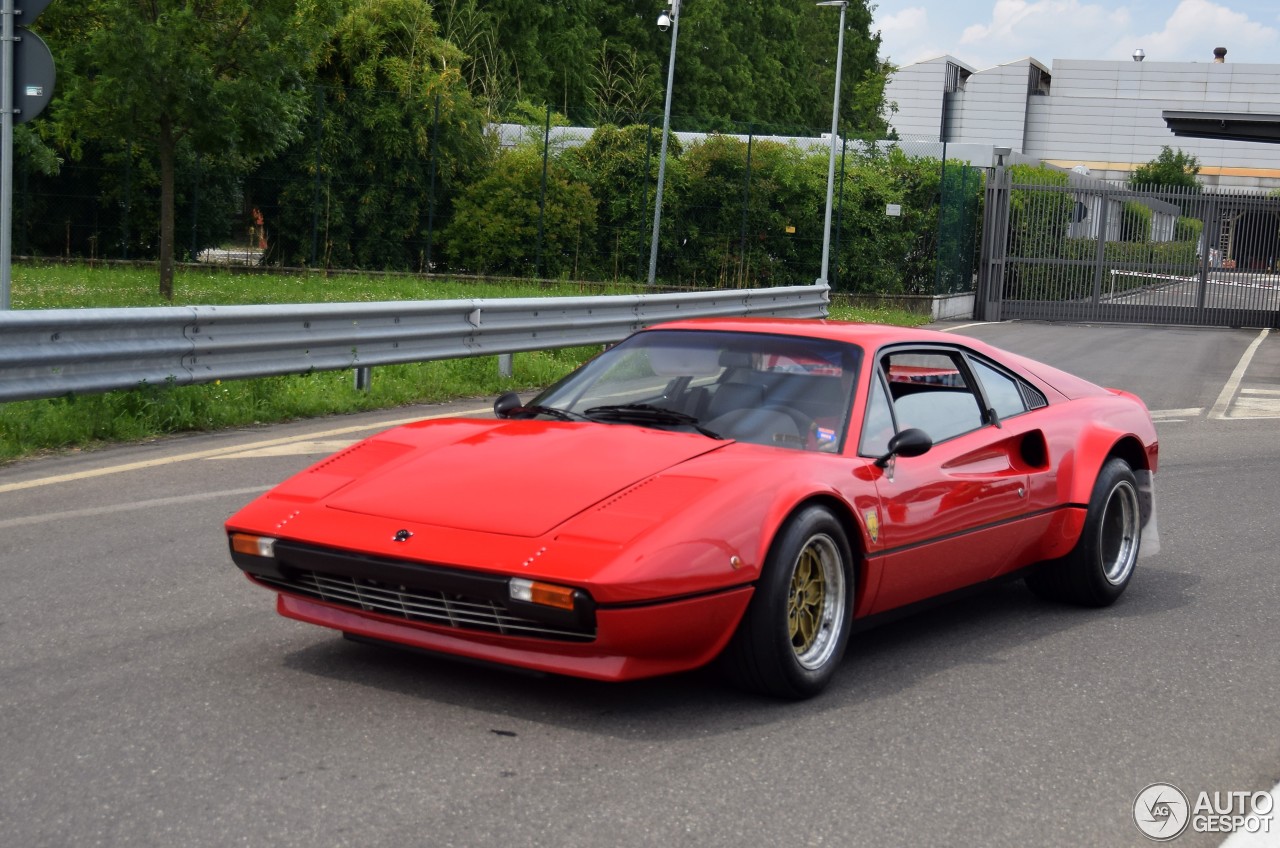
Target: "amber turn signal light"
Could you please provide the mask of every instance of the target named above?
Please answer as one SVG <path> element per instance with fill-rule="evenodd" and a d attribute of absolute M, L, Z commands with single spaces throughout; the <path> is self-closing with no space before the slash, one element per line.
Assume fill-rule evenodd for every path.
<path fill-rule="evenodd" d="M 574 589 L 567 587 L 519 578 L 511 578 L 509 585 L 510 598 L 516 600 L 568 610 L 574 610 Z"/>
<path fill-rule="evenodd" d="M 277 540 L 273 538 L 233 532 L 230 536 L 232 550 L 242 554 L 261 557 L 274 557 L 274 545 Z"/>

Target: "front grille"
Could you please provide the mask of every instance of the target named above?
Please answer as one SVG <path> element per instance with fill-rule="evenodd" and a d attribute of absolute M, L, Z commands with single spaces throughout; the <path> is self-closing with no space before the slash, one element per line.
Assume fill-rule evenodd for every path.
<path fill-rule="evenodd" d="M 505 635 L 573 641 L 591 641 L 596 634 L 564 629 L 545 623 L 513 615 L 497 601 L 426 589 L 391 585 L 366 579 L 326 574 L 290 568 L 284 578 L 259 573 L 252 576 L 261 583 L 291 593 L 354 609 L 401 618 L 408 621 L 421 622 L 467 630 Z"/>

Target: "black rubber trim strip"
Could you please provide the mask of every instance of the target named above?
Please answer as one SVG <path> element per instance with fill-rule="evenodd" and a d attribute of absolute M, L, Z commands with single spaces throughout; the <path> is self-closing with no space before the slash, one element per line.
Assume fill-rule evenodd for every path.
<path fill-rule="evenodd" d="M 715 596 L 750 587 L 754 587 L 756 581 L 750 581 L 695 593 L 636 601 L 609 603 L 597 603 L 596 608 L 611 610 L 644 608 Z"/>
<path fill-rule="evenodd" d="M 1068 509 L 1084 509 L 1086 505 L 1074 504 L 1065 504 L 1049 508 L 1022 514 L 1011 518 L 948 534 L 935 537 L 908 545 L 877 551 L 871 554 L 864 554 L 864 559 L 870 560 L 896 554 L 977 533 Z"/>

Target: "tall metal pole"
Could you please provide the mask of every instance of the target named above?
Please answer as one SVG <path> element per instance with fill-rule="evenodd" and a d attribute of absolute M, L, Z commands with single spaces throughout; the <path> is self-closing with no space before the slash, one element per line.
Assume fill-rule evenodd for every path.
<path fill-rule="evenodd" d="M 549 155 L 549 135 L 551 119 L 549 102 L 546 106 L 546 116 L 544 132 L 544 146 L 542 158 L 542 170 L 540 188 L 538 229 L 537 238 L 537 255 L 535 271 L 536 276 L 540 279 L 544 277 L 544 248 L 546 193 Z"/>
<path fill-rule="evenodd" d="M 663 130 L 661 139 L 658 178 L 655 196 L 655 205 L 647 283 L 651 286 L 655 284 L 658 246 L 667 153 L 677 41 L 680 16 L 680 0 L 672 0 L 670 17 L 672 29 L 665 100 Z"/>
<path fill-rule="evenodd" d="M 434 103 L 429 178 L 429 196 L 426 249 L 424 273 L 431 273 L 433 268 L 433 260 L 432 256 L 434 221 L 436 202 L 437 165 L 439 156 L 438 145 L 440 130 L 440 108 L 441 94 L 436 93 Z"/>
<path fill-rule="evenodd" d="M 14 0 L 3 0 L 2 10 L 3 22 L 0 50 L 0 105 L 0 176 L 0 310 L 8 310 L 10 306 L 12 243 L 11 239 L 12 219 L 14 101 L 13 96 L 14 58 Z"/>
<path fill-rule="evenodd" d="M 818 285 L 827 285 L 830 250 L 835 157 L 837 136 L 842 68 L 843 40 L 845 25 L 845 17 L 848 0 L 826 0 L 815 5 L 822 6 L 840 6 L 840 13 L 835 86 L 829 154 L 829 161 L 824 222 L 824 233 L 820 277 L 814 282 Z"/>

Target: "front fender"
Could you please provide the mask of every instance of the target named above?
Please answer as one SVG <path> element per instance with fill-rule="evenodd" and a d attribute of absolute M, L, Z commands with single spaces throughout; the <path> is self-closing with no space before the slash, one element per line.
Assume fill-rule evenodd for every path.
<path fill-rule="evenodd" d="M 628 528 L 624 535 L 631 536 L 595 575 L 596 588 L 604 597 L 644 600 L 713 591 L 758 580 L 771 544 L 783 523 L 805 503 L 818 500 L 829 504 L 850 529 L 850 545 L 865 552 L 868 540 L 864 514 L 876 509 L 875 485 L 860 470 L 867 462 L 822 454 L 781 453 L 776 449 L 745 446 L 733 455 L 720 451 L 683 465 L 671 474 L 689 482 L 678 486 L 698 495 L 685 498 L 679 509 L 660 508 L 657 499 L 641 511 L 641 499 L 621 498 L 616 504 L 566 525 L 557 535 L 561 542 L 615 534 L 623 527 L 645 527 L 637 533 Z M 664 485 L 670 495 L 678 487 Z"/>

